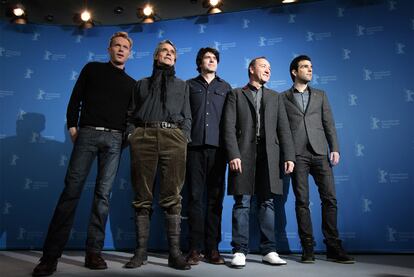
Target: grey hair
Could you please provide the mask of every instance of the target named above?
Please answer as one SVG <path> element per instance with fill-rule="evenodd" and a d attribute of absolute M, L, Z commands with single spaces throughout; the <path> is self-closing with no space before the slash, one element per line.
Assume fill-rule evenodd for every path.
<path fill-rule="evenodd" d="M 168 40 L 163 40 L 159 42 L 154 52 L 153 56 L 153 60 L 156 60 L 157 58 L 158 53 L 160 52 L 162 48 L 160 47 L 164 44 L 168 44 L 171 45 L 174 49 L 176 53 L 177 53 L 177 50 L 175 46 L 172 41 Z M 175 61 L 177 57 L 177 54 L 175 56 Z"/>

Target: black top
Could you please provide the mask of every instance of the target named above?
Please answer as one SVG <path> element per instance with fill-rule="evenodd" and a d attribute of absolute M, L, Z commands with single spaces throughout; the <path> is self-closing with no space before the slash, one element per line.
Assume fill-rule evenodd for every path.
<path fill-rule="evenodd" d="M 72 93 L 67 109 L 67 128 L 79 126 L 89 126 L 102 127 L 124 131 L 126 127 L 127 112 L 133 89 L 135 80 L 125 73 L 125 71 L 116 67 L 110 63 L 91 62 L 84 66 L 74 87 Z M 80 113 L 80 121 L 79 118 L 79 111 Z"/>
<path fill-rule="evenodd" d="M 189 99 L 189 91 L 186 82 L 178 78 L 174 77 L 168 82 L 168 86 L 166 88 L 166 101 L 164 104 L 158 92 L 153 93 L 150 92 L 149 83 L 149 77 L 140 80 L 136 83 L 133 94 L 133 103 L 130 123 L 162 121 L 174 123 L 180 126 L 186 136 L 188 141 L 191 141 L 190 131 L 191 129 L 191 113 Z"/>
<path fill-rule="evenodd" d="M 231 86 L 225 81 L 217 76 L 208 84 L 206 80 L 200 75 L 198 77 L 188 80 L 187 82 L 190 88 L 190 99 L 192 118 L 192 124 L 191 135 L 192 141 L 190 145 L 193 146 L 209 145 L 218 147 L 220 144 L 219 130 L 223 107 L 227 93 L 231 91 Z"/>

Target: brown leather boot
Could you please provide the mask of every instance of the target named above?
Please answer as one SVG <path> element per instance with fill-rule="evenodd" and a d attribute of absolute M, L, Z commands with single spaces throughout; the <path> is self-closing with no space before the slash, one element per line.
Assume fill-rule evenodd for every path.
<path fill-rule="evenodd" d="M 130 261 L 125 264 L 125 268 L 136 268 L 141 266 L 147 264 L 148 260 L 147 251 L 147 246 L 149 235 L 150 224 L 150 220 L 148 215 L 138 215 L 136 212 L 135 216 L 136 230 L 136 237 L 137 235 L 136 242 L 137 244 L 134 255 L 130 260 Z"/>
<path fill-rule="evenodd" d="M 167 236 L 168 239 L 169 249 L 168 266 L 180 270 L 188 270 L 192 268 L 187 262 L 185 258 L 182 254 L 180 250 L 180 231 L 181 231 L 180 227 L 181 219 L 180 215 L 165 215 Z"/>

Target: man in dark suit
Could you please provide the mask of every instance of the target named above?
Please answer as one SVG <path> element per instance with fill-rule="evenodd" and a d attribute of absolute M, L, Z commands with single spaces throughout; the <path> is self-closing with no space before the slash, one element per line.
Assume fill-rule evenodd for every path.
<path fill-rule="evenodd" d="M 224 109 L 222 132 L 229 165 L 228 194 L 233 195 L 235 200 L 232 217 L 232 234 L 233 258 L 230 265 L 239 268 L 245 266 L 249 240 L 249 217 L 251 197 L 257 194 L 258 216 L 261 237 L 260 244 L 260 250 L 263 256 L 262 262 L 273 265 L 283 265 L 287 262 L 280 258 L 276 252 L 274 222 L 275 218 L 274 211 L 274 194 L 283 194 L 282 173 L 288 174 L 293 171 L 295 157 L 291 134 L 283 100 L 279 94 L 262 86 L 270 79 L 271 71 L 270 65 L 264 56 L 252 60 L 248 68 L 249 82 L 245 87 L 232 90 L 227 97 Z"/>
<path fill-rule="evenodd" d="M 309 192 L 308 175 L 312 175 L 317 186 L 322 203 L 322 231 L 325 238 L 324 242 L 327 246 L 327 259 L 342 263 L 354 263 L 353 259 L 347 255 L 342 246 L 339 237 L 337 226 L 337 204 L 332 167 L 338 163 L 340 158 L 338 141 L 332 112 L 325 92 L 308 86 L 312 78 L 312 65 L 311 60 L 308 56 L 302 55 L 294 58 L 290 65 L 290 73 L 294 84 L 291 89 L 283 93 L 283 96 L 295 146 L 296 158 L 295 169 L 291 176 L 294 193 L 296 198 L 295 207 L 299 234 L 303 251 L 301 259 L 303 263 L 314 263 L 314 242 L 309 204 Z"/>

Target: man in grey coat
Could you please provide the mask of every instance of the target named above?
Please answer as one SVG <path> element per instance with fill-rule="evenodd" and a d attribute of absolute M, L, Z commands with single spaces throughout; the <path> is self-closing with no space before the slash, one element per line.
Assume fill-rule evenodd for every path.
<path fill-rule="evenodd" d="M 283 187 L 282 178 L 284 173 L 288 174 L 293 171 L 295 158 L 293 142 L 283 101 L 279 94 L 262 86 L 270 79 L 271 71 L 270 65 L 264 56 L 252 60 L 248 68 L 249 82 L 245 87 L 232 90 L 227 97 L 224 109 L 222 132 L 229 165 L 228 194 L 233 195 L 235 200 L 232 217 L 232 234 L 233 258 L 231 262 L 231 266 L 240 268 L 245 266 L 249 240 L 249 214 L 252 195 L 257 195 L 259 227 L 261 236 L 260 245 L 260 250 L 263 256 L 263 262 L 273 265 L 283 265 L 287 263 L 279 257 L 276 251 L 274 223 L 275 218 L 273 199 L 275 194 L 283 194 Z"/>
<path fill-rule="evenodd" d="M 291 174 L 292 184 L 296 199 L 295 206 L 299 234 L 303 251 L 301 259 L 303 263 L 314 263 L 314 242 L 309 204 L 309 186 L 308 181 L 309 173 L 313 176 L 318 189 L 322 204 L 322 231 L 325 238 L 324 242 L 327 246 L 327 259 L 342 263 L 354 263 L 353 259 L 347 255 L 342 247 L 337 228 L 337 204 L 332 167 L 339 163 L 340 155 L 334 120 L 328 100 L 324 91 L 312 88 L 308 84 L 312 78 L 312 65 L 311 60 L 308 56 L 302 55 L 294 58 L 290 65 L 290 74 L 294 83 L 292 88 L 283 93 L 283 98 L 288 116 L 295 146 L 296 158 L 295 171 Z"/>

